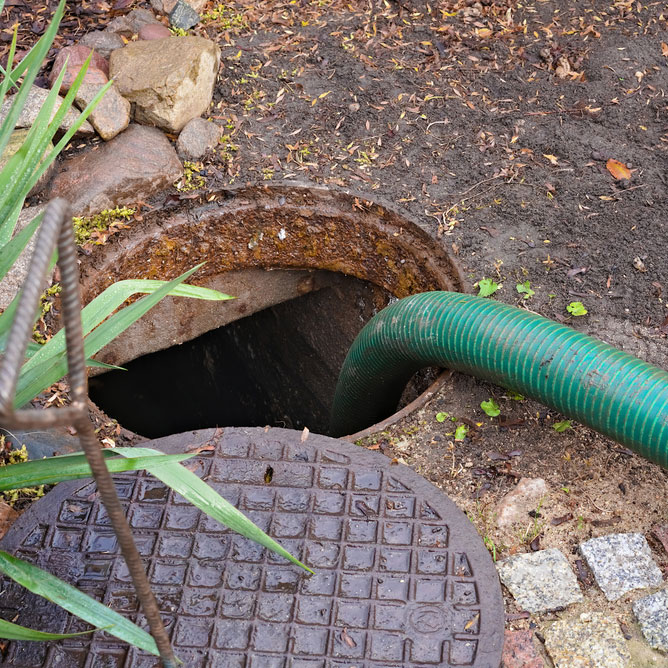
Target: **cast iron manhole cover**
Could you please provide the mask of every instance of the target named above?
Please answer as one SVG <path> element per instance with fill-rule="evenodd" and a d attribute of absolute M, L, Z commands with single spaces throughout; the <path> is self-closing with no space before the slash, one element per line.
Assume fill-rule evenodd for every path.
<path fill-rule="evenodd" d="M 230 428 L 224 431 L 204 430 L 164 438 L 145 444 L 172 453 L 209 444 L 215 447 L 193 459 L 201 476 L 289 550 L 317 571 L 311 578 L 286 561 L 212 521 L 147 474 L 125 474 L 115 478 L 178 656 L 191 668 L 395 668 L 411 666 L 467 666 L 499 668 L 504 620 L 500 586 L 492 561 L 472 525 L 445 495 L 405 466 L 392 464 L 386 457 L 332 438 L 311 435 L 302 443 L 299 431 Z M 115 538 L 91 481 L 63 482 L 19 518 L 0 546 L 72 583 L 132 619 L 142 621 L 124 562 L 117 554 Z M 101 631 L 93 635 L 51 644 L 11 642 L 0 666 L 79 668 L 152 668 L 160 664 L 154 657 L 127 647 Z M 6 580 L 0 582 L 0 616 L 26 626 L 54 632 L 77 631 L 87 627 L 61 609 Z"/>

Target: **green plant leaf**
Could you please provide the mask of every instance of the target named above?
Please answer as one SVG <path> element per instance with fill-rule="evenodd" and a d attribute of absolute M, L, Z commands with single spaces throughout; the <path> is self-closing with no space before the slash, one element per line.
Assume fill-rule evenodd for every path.
<path fill-rule="evenodd" d="M 574 316 L 585 316 L 588 312 L 582 302 L 578 301 L 569 303 L 566 308 L 567 312 Z"/>
<path fill-rule="evenodd" d="M 82 309 L 82 326 L 85 337 L 129 298 L 136 294 L 152 294 L 166 285 L 165 281 L 139 279 L 131 279 L 117 282 L 111 285 Z M 212 289 L 190 285 L 177 284 L 168 292 L 169 296 L 184 297 L 215 301 L 233 299 L 235 298 Z M 25 365 L 26 369 L 64 351 L 65 347 L 65 341 L 64 330 L 60 329 L 41 349 L 41 353 Z M 194 271 L 204 265 L 200 264 L 195 267 Z"/>
<path fill-rule="evenodd" d="M 59 332 L 23 366 L 17 385 L 15 405 L 18 408 L 24 405 L 42 391 L 65 376 L 67 372 L 64 332 Z M 129 327 L 163 298 L 169 294 L 173 294 L 176 288 L 203 265 L 200 264 L 170 282 L 154 282 L 161 284 L 158 288 L 141 299 L 115 313 L 87 335 L 84 344 L 86 359 L 94 356 L 97 352 Z M 205 290 L 209 293 L 217 292 L 194 286 L 182 286 L 190 294 Z M 209 297 L 217 299 L 221 297 Z"/>
<path fill-rule="evenodd" d="M 158 656 L 159 652 L 152 637 L 146 632 L 121 615 L 51 574 L 33 565 L 12 556 L 4 551 L 0 551 L 0 571 L 33 593 L 47 599 L 94 626 L 103 628 L 110 634 L 128 643 Z"/>
<path fill-rule="evenodd" d="M 530 287 L 530 282 L 528 280 L 522 283 L 519 283 L 515 286 L 518 293 L 522 294 L 524 299 L 528 299 L 534 295 L 535 295 L 535 291 Z"/>
<path fill-rule="evenodd" d="M 81 632 L 65 634 L 51 633 L 39 631 L 18 625 L 11 622 L 0 619 L 0 638 L 9 640 L 32 641 L 51 641 L 65 639 L 91 633 L 95 631 L 95 629 Z"/>
<path fill-rule="evenodd" d="M 500 413 L 500 408 L 493 398 L 488 399 L 490 400 L 482 401 L 480 405 L 482 409 L 488 416 L 493 417 L 497 417 Z"/>
<path fill-rule="evenodd" d="M 448 418 L 448 414 L 444 412 L 438 412 L 435 417 L 436 421 L 440 423 L 442 423 Z"/>
<path fill-rule="evenodd" d="M 271 550 L 295 564 L 312 573 L 313 571 L 302 563 L 266 534 L 236 508 L 192 472 L 179 464 L 164 464 L 156 467 L 146 466 L 148 471 L 203 512 L 219 522 L 240 534 Z M 128 456 L 130 452 L 140 456 L 158 453 L 159 451 L 138 446 L 132 448 L 114 449 L 124 456 Z"/>
<path fill-rule="evenodd" d="M 553 425 L 553 429 L 559 433 L 561 433 L 571 428 L 572 428 L 572 424 L 570 420 L 565 420 L 558 422 Z"/>
<path fill-rule="evenodd" d="M 467 434 L 469 429 L 466 425 L 462 424 L 457 426 L 456 428 L 454 437 L 455 441 L 463 441 Z"/>
<path fill-rule="evenodd" d="M 54 484 L 62 481 L 92 477 L 91 471 L 85 455 L 81 454 L 73 454 L 28 461 L 0 467 L 0 491 Z M 143 456 L 133 456 L 132 448 L 126 449 L 131 451 L 121 457 L 117 456 L 122 448 L 103 451 L 106 457 L 107 467 L 111 473 L 116 473 L 146 469 L 170 463 L 177 463 L 191 458 L 193 454 L 166 455 L 154 454 Z"/>
<path fill-rule="evenodd" d="M 483 297 L 488 297 L 494 294 L 501 288 L 501 284 L 495 282 L 491 279 L 482 279 L 476 283 L 479 290 L 478 296 Z"/>
<path fill-rule="evenodd" d="M 4 277 L 29 242 L 42 219 L 43 214 L 40 214 L 31 221 L 7 243 L 0 248 L 0 280 Z"/>

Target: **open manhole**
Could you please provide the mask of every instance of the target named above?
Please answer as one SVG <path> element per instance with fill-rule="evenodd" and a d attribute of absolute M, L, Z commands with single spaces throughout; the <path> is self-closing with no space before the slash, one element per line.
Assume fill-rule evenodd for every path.
<path fill-rule="evenodd" d="M 363 325 L 391 300 L 427 290 L 463 290 L 463 282 L 458 267 L 439 242 L 397 211 L 351 194 L 324 188 L 289 186 L 254 186 L 214 193 L 203 203 L 189 202 L 153 212 L 145 220 L 94 251 L 82 264 L 83 295 L 87 302 L 114 281 L 131 278 L 173 278 L 201 262 L 207 262 L 192 282 L 236 295 L 235 301 L 220 303 L 168 298 L 97 356 L 101 361 L 126 367 L 127 371 L 104 372 L 91 379 L 91 399 L 126 428 L 151 438 L 190 429 L 218 426 L 258 426 L 267 424 L 326 433 L 336 379 L 347 350 Z M 407 389 L 402 403 L 426 398 L 437 374 L 433 370 L 419 374 Z"/>
<path fill-rule="evenodd" d="M 445 495 L 405 466 L 392 464 L 386 457 L 335 439 L 311 435 L 303 443 L 300 432 L 278 429 L 203 430 L 164 438 L 147 444 L 170 454 L 209 445 L 215 447 L 196 456 L 196 472 L 315 572 L 311 577 L 292 564 L 215 523 L 145 473 L 117 475 L 117 485 L 176 652 L 189 668 L 396 668 L 426 666 L 468 666 L 498 668 L 501 656 L 504 615 L 499 582 L 491 559 L 470 522 Z M 128 574 L 93 483 L 79 480 L 60 484 L 19 519 L 0 543 L 0 548 L 41 566 L 138 622 L 142 620 Z M 127 647 L 102 631 L 53 644 L 10 642 L 0 660 L 0 666 L 22 667 L 151 668 L 159 666 L 156 658 Z M 0 616 L 23 625 L 58 633 L 82 630 L 86 626 L 55 606 L 4 579 L 1 585 Z"/>

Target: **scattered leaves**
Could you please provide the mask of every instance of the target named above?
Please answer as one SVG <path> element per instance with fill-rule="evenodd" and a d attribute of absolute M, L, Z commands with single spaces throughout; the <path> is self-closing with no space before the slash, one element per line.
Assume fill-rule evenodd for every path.
<path fill-rule="evenodd" d="M 609 159 L 606 164 L 606 167 L 612 176 L 617 180 L 623 180 L 630 179 L 632 175 L 630 170 L 622 163 L 617 160 L 613 159 Z"/>

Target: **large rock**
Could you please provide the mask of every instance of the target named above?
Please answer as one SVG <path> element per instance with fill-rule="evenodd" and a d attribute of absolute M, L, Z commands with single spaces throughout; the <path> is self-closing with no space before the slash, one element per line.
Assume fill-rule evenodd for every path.
<path fill-rule="evenodd" d="M 108 80 L 109 70 L 107 60 L 90 47 L 83 45 L 63 47 L 56 56 L 49 79 L 50 85 L 53 87 L 62 69 L 66 65 L 66 71 L 59 92 L 63 93 L 68 91 L 89 55 L 91 59 L 83 81 L 92 84 L 105 84 Z"/>
<path fill-rule="evenodd" d="M 34 123 L 40 110 L 48 96 L 49 91 L 36 86 L 32 86 L 29 92 L 24 106 L 19 115 L 16 128 L 30 128 Z M 70 109 L 66 114 L 59 128 L 61 132 L 64 132 L 72 127 L 78 116 L 75 109 Z M 4 122 L 4 120 L 8 114 L 15 96 L 10 96 L 5 101 L 0 109 L 0 122 Z M 96 133 L 88 121 L 85 121 L 77 131 L 76 136 L 91 136 Z M 51 120 L 64 100 L 59 96 L 51 114 Z"/>
<path fill-rule="evenodd" d="M 13 131 L 6 147 L 0 158 L 0 170 L 2 170 L 10 159 L 22 146 L 30 131 L 29 129 L 18 129 Z M 53 162 L 36 183 L 28 194 L 28 197 L 40 193 L 44 188 L 53 174 L 55 167 L 55 162 Z M 54 148 L 50 142 L 44 155 L 46 155 Z"/>
<path fill-rule="evenodd" d="M 123 47 L 125 43 L 119 34 L 113 32 L 97 30 L 86 34 L 79 40 L 79 44 L 93 48 L 98 54 L 107 59 L 112 51 Z"/>
<path fill-rule="evenodd" d="M 168 140 L 159 130 L 132 124 L 127 130 L 96 150 L 90 150 L 64 162 L 55 176 L 48 190 L 48 197 L 64 197 L 72 203 L 74 215 L 88 215 L 123 204 L 130 204 L 140 200 L 145 200 L 171 185 L 182 176 L 183 169 L 174 149 Z"/>
<path fill-rule="evenodd" d="M 196 118 L 191 120 L 185 125 L 178 138 L 177 143 L 177 151 L 182 158 L 193 159 L 197 159 L 203 156 L 208 150 L 217 145 L 222 133 L 221 128 L 214 123 L 205 120 L 201 118 Z"/>
<path fill-rule="evenodd" d="M 211 41 L 200 37 L 186 36 L 157 40 L 132 42 L 122 49 L 112 52 L 110 59 L 110 75 L 115 81 L 120 93 L 135 105 L 135 120 L 141 123 L 160 127 L 170 132 L 179 132 L 188 121 L 201 115 L 207 110 L 211 101 L 220 59 L 220 49 Z"/>
<path fill-rule="evenodd" d="M 169 38 L 173 35 L 168 28 L 161 24 L 156 24 L 150 23 L 141 27 L 138 34 L 138 38 L 141 40 L 152 40 Z"/>
<path fill-rule="evenodd" d="M 183 0 L 178 0 L 175 6 L 169 14 L 170 25 L 177 29 L 188 30 L 192 28 L 199 23 L 200 18 L 198 12 L 193 9 L 188 3 Z"/>
<path fill-rule="evenodd" d="M 109 141 L 129 126 L 131 105 L 118 91 L 113 84 L 107 91 L 92 111 L 89 117 L 91 123 L 102 139 Z M 100 89 L 100 85 L 84 84 L 79 89 L 75 97 L 75 104 L 83 110 L 93 99 Z"/>

